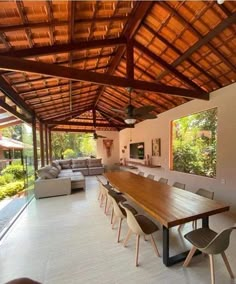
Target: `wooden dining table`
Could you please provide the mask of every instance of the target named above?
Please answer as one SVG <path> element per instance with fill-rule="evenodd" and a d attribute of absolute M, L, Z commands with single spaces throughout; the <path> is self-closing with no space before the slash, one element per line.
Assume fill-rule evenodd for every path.
<path fill-rule="evenodd" d="M 184 190 L 143 177 L 128 171 L 118 171 L 116 172 L 110 172 L 104 173 L 104 176 L 112 186 L 129 197 L 133 201 L 159 222 L 163 228 L 163 262 L 166 266 L 170 266 L 185 259 L 189 251 L 187 251 L 171 256 L 169 250 L 170 245 L 169 242 L 169 229 L 175 226 L 199 219 L 202 219 L 202 227 L 208 227 L 209 223 L 209 216 L 230 210 L 229 206 L 217 201 L 208 199 L 191 192 Z"/>

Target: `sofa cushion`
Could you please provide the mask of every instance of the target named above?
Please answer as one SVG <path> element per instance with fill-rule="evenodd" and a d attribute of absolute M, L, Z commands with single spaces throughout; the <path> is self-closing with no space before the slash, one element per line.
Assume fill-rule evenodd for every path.
<path fill-rule="evenodd" d="M 62 169 L 71 169 L 71 161 L 72 163 L 71 159 L 66 159 L 68 160 L 60 160 L 59 162 Z"/>
<path fill-rule="evenodd" d="M 59 161 L 53 161 L 52 164 L 52 166 L 56 168 L 60 171 L 61 169 L 61 165 L 60 167 Z"/>
<path fill-rule="evenodd" d="M 103 159 L 96 159 L 92 158 L 88 160 L 88 167 L 102 167 L 102 165 L 101 160 Z"/>
<path fill-rule="evenodd" d="M 46 166 L 41 168 L 37 171 L 38 176 L 42 179 L 50 179 L 55 178 L 57 177 L 59 172 L 57 168 L 50 166 Z"/>
<path fill-rule="evenodd" d="M 87 159 L 72 159 L 72 168 L 86 168 L 87 166 Z"/>

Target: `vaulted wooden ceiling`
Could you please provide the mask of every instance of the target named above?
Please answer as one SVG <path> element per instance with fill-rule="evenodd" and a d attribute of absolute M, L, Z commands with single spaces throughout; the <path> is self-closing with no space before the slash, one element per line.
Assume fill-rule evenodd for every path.
<path fill-rule="evenodd" d="M 132 104 L 136 107 L 151 105 L 155 106 L 154 114 L 159 114 L 195 98 L 205 100 L 209 99 L 209 92 L 230 84 L 236 81 L 236 2 L 226 0 L 222 6 L 215 1 L 33 1 L 0 1 L 0 105 L 2 109 L 13 114 L 12 119 L 23 118 L 29 121 L 34 116 L 53 130 L 64 131 L 93 131 L 95 127 L 99 130 L 119 130 L 126 127 L 121 114 L 114 112 L 113 108 L 125 109 L 129 102 L 129 95 L 127 88 L 132 88 Z M 8 124 L 14 123 L 8 118 Z"/>

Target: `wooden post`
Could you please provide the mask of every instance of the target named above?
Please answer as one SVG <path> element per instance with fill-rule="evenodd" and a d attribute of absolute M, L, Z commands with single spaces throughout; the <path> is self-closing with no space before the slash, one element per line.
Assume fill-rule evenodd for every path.
<path fill-rule="evenodd" d="M 32 119 L 32 126 L 33 142 L 33 150 L 34 166 L 36 172 L 38 169 L 38 162 L 37 147 L 36 129 L 36 119 L 34 116 Z"/>
<path fill-rule="evenodd" d="M 43 129 L 43 125 L 40 121 L 40 154 L 41 162 L 41 166 L 42 168 L 45 164 L 44 145 L 44 140 Z"/>
<path fill-rule="evenodd" d="M 133 80 L 134 78 L 134 64 L 133 47 L 133 41 L 131 40 L 129 40 L 127 44 L 126 57 L 127 57 L 126 60 L 126 64 L 127 78 Z"/>
<path fill-rule="evenodd" d="M 46 163 L 49 164 L 49 156 L 48 141 L 48 128 L 46 124 L 45 127 L 45 145 L 46 159 Z"/>
<path fill-rule="evenodd" d="M 50 128 L 48 133 L 49 139 L 49 162 L 52 163 L 52 142 L 51 131 Z"/>
<path fill-rule="evenodd" d="M 10 147 L 9 149 L 9 163 L 11 166 L 12 162 L 12 153 Z"/>

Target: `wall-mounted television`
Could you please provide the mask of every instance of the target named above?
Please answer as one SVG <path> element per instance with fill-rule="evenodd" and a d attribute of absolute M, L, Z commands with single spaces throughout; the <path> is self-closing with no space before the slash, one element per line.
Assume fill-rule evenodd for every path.
<path fill-rule="evenodd" d="M 144 142 L 140 142 L 138 143 L 131 143 L 130 146 L 130 158 L 137 159 L 144 159 L 145 152 L 144 151 Z"/>

